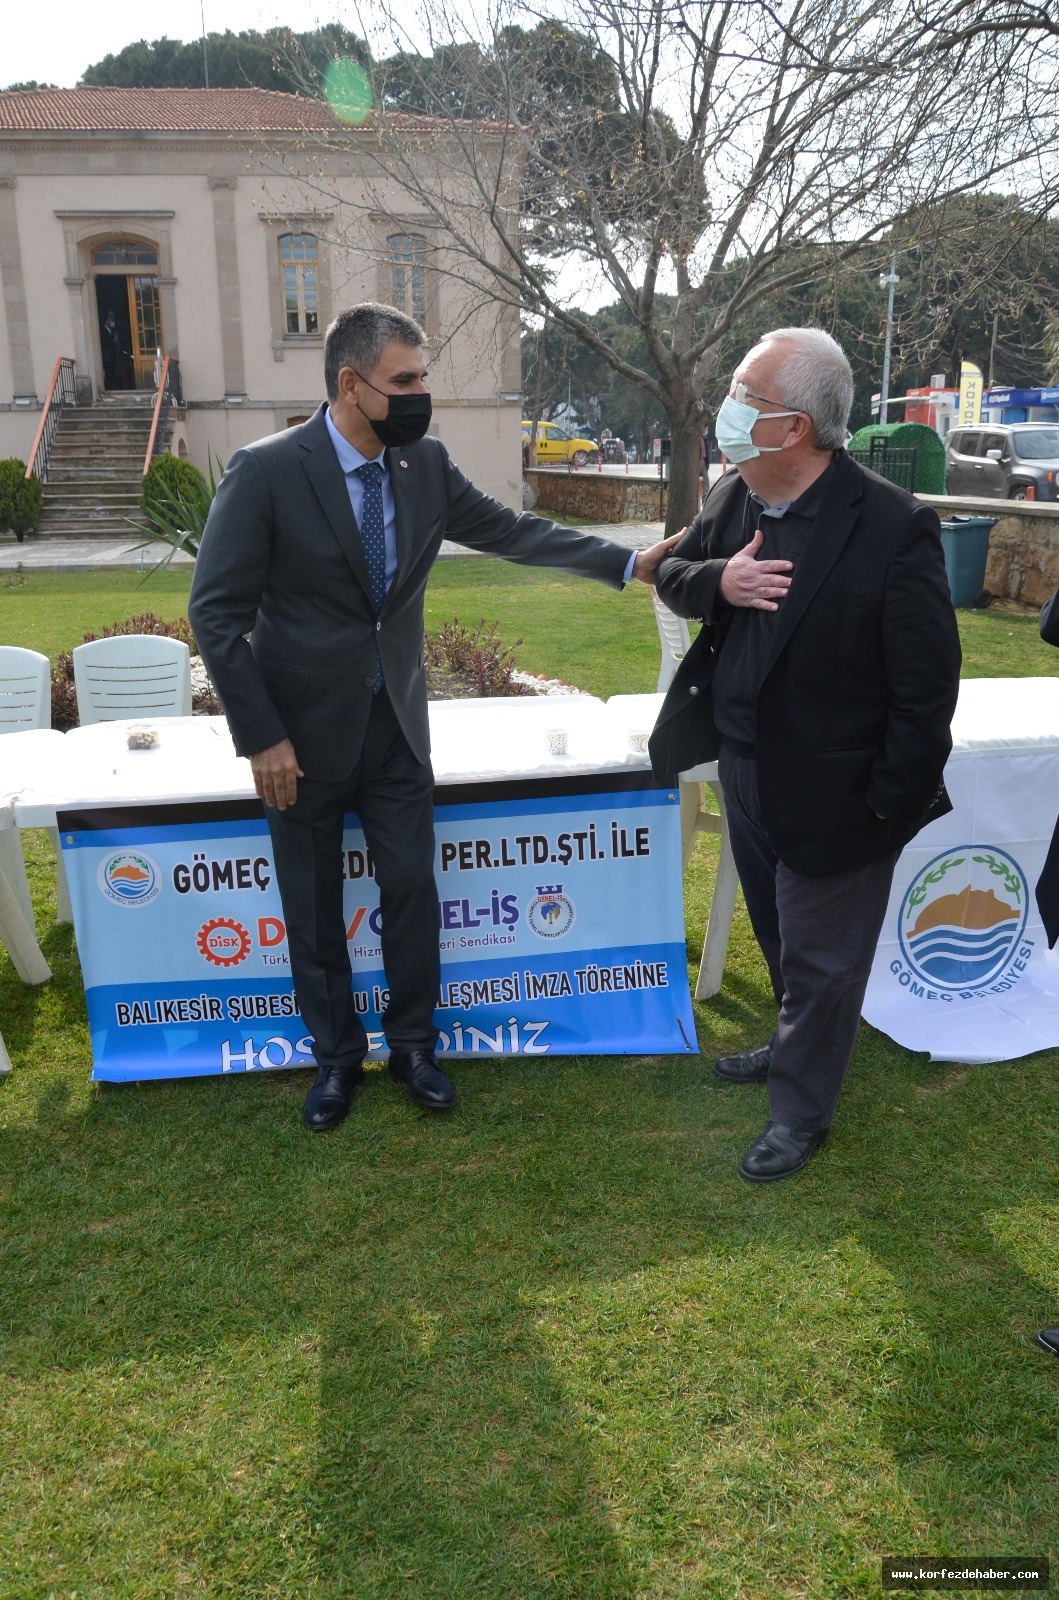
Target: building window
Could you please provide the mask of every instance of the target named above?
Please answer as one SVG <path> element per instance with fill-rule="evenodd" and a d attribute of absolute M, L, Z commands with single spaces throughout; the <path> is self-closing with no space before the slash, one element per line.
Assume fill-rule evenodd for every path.
<path fill-rule="evenodd" d="M 117 240 L 108 242 L 97 247 L 91 255 L 95 266 L 114 266 L 123 267 L 146 266 L 157 266 L 158 262 L 157 249 L 153 246 L 131 240 Z"/>
<path fill-rule="evenodd" d="M 387 254 L 391 303 L 398 309 L 415 320 L 421 326 L 425 326 L 427 309 L 426 270 L 427 241 L 423 236 L 398 233 L 387 238 Z"/>
<path fill-rule="evenodd" d="M 278 245 L 286 335 L 319 334 L 319 290 L 316 236 L 306 233 L 286 233 L 279 236 Z"/>

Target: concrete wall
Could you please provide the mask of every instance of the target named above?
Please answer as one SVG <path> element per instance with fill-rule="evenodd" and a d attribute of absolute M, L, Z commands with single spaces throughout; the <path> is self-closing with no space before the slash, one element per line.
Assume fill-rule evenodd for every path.
<path fill-rule="evenodd" d="M 591 468 L 577 472 L 551 469 L 531 468 L 524 471 L 524 478 L 530 484 L 536 508 L 565 516 L 574 516 L 597 522 L 654 521 L 664 520 L 667 489 L 656 481 L 594 473 Z"/>
<path fill-rule="evenodd" d="M 1059 588 L 1059 506 L 1033 502 L 1013 502 L 990 499 L 924 495 L 919 497 L 936 508 L 943 519 L 955 514 L 991 516 L 998 519 L 992 532 L 984 586 L 995 595 L 1039 607 Z"/>

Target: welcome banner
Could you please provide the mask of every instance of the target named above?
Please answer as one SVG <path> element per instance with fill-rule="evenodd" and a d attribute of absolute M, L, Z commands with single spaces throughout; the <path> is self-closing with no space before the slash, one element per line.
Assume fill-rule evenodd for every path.
<path fill-rule="evenodd" d="M 867 1021 L 910 1049 L 929 1052 L 932 1059 L 976 1064 L 1011 1059 L 1059 1044 L 1059 949 L 1050 953 L 1033 894 L 1059 809 L 1059 751 L 960 756 L 951 758 L 944 778 L 955 809 L 920 833 L 901 855 L 863 1009 Z"/>
<path fill-rule="evenodd" d="M 627 772 L 439 788 L 435 797 L 442 976 L 436 1014 L 441 1052 L 449 1055 L 696 1052 L 697 1047 L 686 975 L 678 791 L 658 788 L 649 773 Z M 311 1044 L 297 1009 L 268 831 L 258 802 L 219 802 L 70 810 L 58 816 L 88 1003 L 95 1080 L 128 1081 L 311 1065 Z M 355 1000 L 376 1057 L 386 1052 L 380 1021 L 387 994 L 381 956 L 379 903 L 371 858 L 356 818 L 349 816 L 343 846 L 346 922 Z"/>

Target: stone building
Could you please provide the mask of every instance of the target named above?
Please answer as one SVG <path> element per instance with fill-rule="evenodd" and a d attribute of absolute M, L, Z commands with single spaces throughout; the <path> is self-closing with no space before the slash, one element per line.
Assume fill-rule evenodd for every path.
<path fill-rule="evenodd" d="M 322 347 L 324 328 L 337 309 L 364 299 L 385 300 L 418 317 L 429 337 L 435 420 L 432 428 L 475 482 L 507 504 L 521 504 L 518 308 L 495 302 L 453 265 L 442 230 L 374 161 L 379 139 L 372 125 L 344 127 L 321 101 L 257 89 L 82 89 L 0 93 L 0 263 L 4 313 L 0 321 L 0 455 L 28 458 L 57 359 L 72 357 L 77 409 L 124 418 L 136 404 L 148 413 L 162 357 L 178 357 L 185 407 L 176 413 L 169 447 L 206 469 L 210 456 L 223 462 L 241 445 L 307 417 L 323 398 Z M 435 154 L 447 135 L 439 128 L 431 139 Z M 446 179 L 459 169 L 447 152 Z"/>

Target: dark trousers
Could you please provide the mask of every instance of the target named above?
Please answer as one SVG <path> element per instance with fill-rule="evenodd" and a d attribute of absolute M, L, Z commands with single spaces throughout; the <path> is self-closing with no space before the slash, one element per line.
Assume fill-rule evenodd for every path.
<path fill-rule="evenodd" d="M 768 1084 L 772 1120 L 806 1132 L 829 1128 L 854 1046 L 863 1000 L 885 912 L 897 857 L 895 853 L 856 869 L 819 878 L 798 874 L 780 862 L 768 838 L 759 806 L 756 762 L 722 751 L 720 768 L 733 854 L 752 926 L 767 963 L 780 1014 L 774 1037 Z"/>
<path fill-rule="evenodd" d="M 1059 820 L 1057 820 L 1043 869 L 1036 887 L 1036 900 L 1045 929 L 1050 949 L 1059 941 Z"/>
<path fill-rule="evenodd" d="M 359 815 L 380 893 L 382 958 L 390 995 L 382 1025 L 391 1050 L 432 1049 L 438 1041 L 433 1019 L 440 979 L 438 898 L 434 873 L 433 778 L 430 762 L 419 762 L 408 745 L 385 690 L 374 701 L 361 756 L 352 773 L 342 782 L 299 779 L 297 802 L 283 811 L 266 806 L 296 994 L 304 1021 L 314 1041 L 313 1053 L 320 1066 L 361 1062 L 367 1050 L 367 1034 L 354 1008 L 343 904 L 342 837 L 344 814 L 353 809 Z"/>

